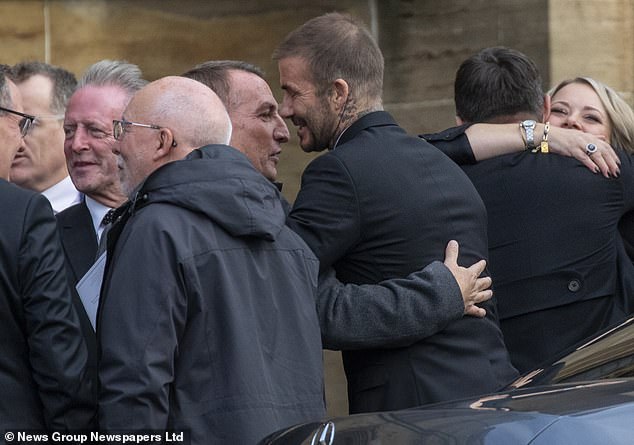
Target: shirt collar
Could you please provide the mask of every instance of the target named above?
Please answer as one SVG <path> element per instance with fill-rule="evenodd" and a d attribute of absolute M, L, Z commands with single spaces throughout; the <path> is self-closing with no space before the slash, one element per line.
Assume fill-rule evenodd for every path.
<path fill-rule="evenodd" d="M 104 227 L 100 224 L 102 220 L 105 215 L 111 208 L 104 205 L 93 199 L 88 196 L 85 196 L 86 205 L 90 213 L 94 229 L 99 238 Z"/>
<path fill-rule="evenodd" d="M 81 202 L 81 193 L 77 191 L 72 182 L 70 176 L 66 176 L 64 179 L 51 187 L 43 191 L 42 193 L 50 202 L 54 212 L 56 214 L 67 208 L 80 202 Z"/>

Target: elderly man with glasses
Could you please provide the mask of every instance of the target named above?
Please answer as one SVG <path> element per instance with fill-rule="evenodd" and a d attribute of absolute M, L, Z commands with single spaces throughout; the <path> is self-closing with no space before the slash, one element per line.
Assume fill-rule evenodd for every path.
<path fill-rule="evenodd" d="M 21 96 L 17 87 L 8 77 L 9 67 L 0 64 L 0 181 L 0 206 L 3 210 L 0 217 L 0 361 L 0 386 L 2 393 L 0 400 L 0 431 L 4 431 L 7 441 L 18 431 L 72 431 L 88 429 L 92 426 L 95 408 L 90 399 L 90 383 L 86 373 L 87 350 L 72 303 L 64 271 L 64 260 L 51 207 L 47 200 L 38 193 L 21 189 L 7 182 L 12 159 L 35 117 L 23 113 Z"/>
<path fill-rule="evenodd" d="M 285 225 L 285 215 L 276 186 L 254 169 L 246 156 L 228 145 L 232 126 L 224 106 L 212 90 L 196 81 L 178 76 L 159 79 L 137 92 L 118 121 L 114 121 L 114 135 L 120 142 L 112 147 L 118 158 L 122 187 L 130 200 L 108 234 L 108 252 L 97 322 L 97 336 L 100 349 L 99 378 L 99 424 L 102 431 L 169 430 L 187 433 L 190 444 L 253 444 L 276 429 L 303 421 L 318 420 L 325 415 L 320 334 L 314 302 L 319 264 L 306 244 Z"/>

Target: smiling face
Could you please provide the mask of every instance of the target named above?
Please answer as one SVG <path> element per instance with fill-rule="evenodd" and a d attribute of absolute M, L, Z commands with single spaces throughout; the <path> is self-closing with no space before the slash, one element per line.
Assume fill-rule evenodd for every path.
<path fill-rule="evenodd" d="M 22 95 L 24 109 L 26 113 L 36 116 L 33 126 L 24 138 L 11 166 L 11 181 L 22 187 L 41 192 L 56 184 L 68 175 L 64 153 L 64 132 L 62 126 L 63 115 L 58 115 L 51 110 L 53 83 L 51 79 L 43 75 L 35 74 L 17 85 Z"/>
<path fill-rule="evenodd" d="M 275 181 L 277 174 L 277 166 L 282 149 L 281 144 L 286 143 L 289 138 L 288 128 L 278 112 L 278 105 L 266 81 L 257 75 L 246 71 L 238 70 L 230 70 L 228 77 L 230 88 L 228 110 L 233 126 L 233 131 L 230 144 L 245 154 L 249 159 L 255 168 L 271 181 Z"/>
<path fill-rule="evenodd" d="M 77 189 L 87 194 L 105 205 L 118 206 L 125 198 L 121 191 L 115 154 L 111 151 L 117 142 L 113 136 L 113 119 L 119 119 L 129 99 L 129 94 L 117 86 L 102 86 L 88 85 L 75 92 L 69 101 L 64 122 L 65 139 L 64 150 L 71 178 Z"/>
<path fill-rule="evenodd" d="M 300 57 L 288 57 L 278 60 L 281 87 L 283 91 L 283 99 L 280 109 L 281 116 L 290 119 L 298 129 L 297 133 L 300 140 L 300 146 L 305 152 L 320 151 L 328 148 L 333 141 L 338 124 L 339 116 L 337 112 L 326 97 L 319 96 L 311 76 L 308 63 Z"/>
<path fill-rule="evenodd" d="M 575 82 L 567 85 L 558 90 L 551 98 L 551 106 L 550 115 L 548 119 L 552 125 L 564 128 L 570 128 L 579 130 L 599 136 L 610 144 L 611 123 L 607 113 L 599 97 L 592 87 L 587 84 L 579 82 Z"/>

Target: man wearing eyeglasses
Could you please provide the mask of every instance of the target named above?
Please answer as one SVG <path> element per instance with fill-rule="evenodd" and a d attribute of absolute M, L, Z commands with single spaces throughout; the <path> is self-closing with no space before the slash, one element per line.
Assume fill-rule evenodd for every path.
<path fill-rule="evenodd" d="M 33 118 L 22 111 L 22 101 L 18 87 L 8 78 L 9 66 L 0 65 L 0 209 L 0 326 L 0 389 L 0 431 L 77 431 L 91 428 L 95 412 L 90 396 L 90 382 L 86 371 L 87 353 L 64 273 L 64 262 L 53 213 L 47 200 L 38 193 L 17 187 L 7 182 L 12 160 Z"/>
<path fill-rule="evenodd" d="M 25 110 L 36 117 L 31 129 L 23 139 L 11 166 L 10 180 L 21 187 L 42 193 L 50 202 L 55 214 L 79 202 L 81 195 L 74 186 L 69 176 L 64 155 L 64 132 L 62 126 L 66 105 L 76 86 L 75 76 L 66 69 L 35 61 L 16 64 L 12 68 L 12 76 L 22 95 Z"/>
<path fill-rule="evenodd" d="M 107 262 L 97 322 L 100 362 L 99 425 L 102 430 L 170 429 L 188 432 L 191 444 L 255 444 L 266 435 L 282 427 L 303 421 L 318 420 L 324 416 L 323 381 L 320 334 L 314 303 L 318 266 L 308 246 L 286 226 L 278 190 L 237 150 L 226 145 L 231 138 L 231 123 L 224 106 L 212 90 L 192 79 L 169 77 L 151 83 L 136 94 L 119 120 L 115 121 L 114 136 L 120 141 L 113 149 L 118 158 L 123 190 L 131 198 L 121 218 L 109 232 Z"/>

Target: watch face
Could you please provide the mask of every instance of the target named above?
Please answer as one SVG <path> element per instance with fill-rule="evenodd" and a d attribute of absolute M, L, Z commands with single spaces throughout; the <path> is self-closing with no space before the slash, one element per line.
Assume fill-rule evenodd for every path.
<path fill-rule="evenodd" d="M 526 120 L 522 121 L 522 126 L 525 128 L 534 128 L 536 124 L 536 121 L 532 120 Z"/>

